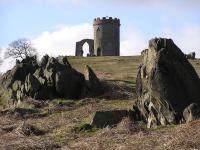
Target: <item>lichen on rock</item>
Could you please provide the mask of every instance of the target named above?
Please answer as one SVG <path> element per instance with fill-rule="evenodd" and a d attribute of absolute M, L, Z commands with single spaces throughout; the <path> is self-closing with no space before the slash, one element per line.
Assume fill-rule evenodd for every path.
<path fill-rule="evenodd" d="M 183 53 L 174 43 L 171 39 L 156 38 L 149 41 L 149 48 L 142 52 L 143 59 L 138 71 L 136 87 L 137 99 L 135 106 L 139 109 L 141 117 L 147 122 L 147 127 L 155 127 L 159 125 L 175 124 L 187 121 L 191 121 L 192 119 L 185 118 L 185 116 L 189 116 L 185 110 L 184 116 L 183 114 L 184 110 L 193 103 L 195 104 L 194 109 L 200 109 L 200 81 L 198 76 L 196 72 L 192 66 L 185 57 Z M 197 118 L 198 114 L 196 113 L 187 112 L 191 115 L 197 115 L 188 118 Z"/>

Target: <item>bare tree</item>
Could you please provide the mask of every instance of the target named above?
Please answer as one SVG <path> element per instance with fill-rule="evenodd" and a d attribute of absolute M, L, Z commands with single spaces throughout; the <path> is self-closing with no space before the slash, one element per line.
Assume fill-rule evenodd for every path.
<path fill-rule="evenodd" d="M 32 41 L 30 41 L 26 39 L 19 39 L 15 41 L 13 41 L 13 42 L 9 44 L 9 46 L 6 50 L 5 54 L 5 58 L 9 58 L 11 57 L 17 59 L 26 59 L 24 58 L 29 57 L 37 54 L 37 52 L 36 48 L 34 48 L 31 42 Z"/>

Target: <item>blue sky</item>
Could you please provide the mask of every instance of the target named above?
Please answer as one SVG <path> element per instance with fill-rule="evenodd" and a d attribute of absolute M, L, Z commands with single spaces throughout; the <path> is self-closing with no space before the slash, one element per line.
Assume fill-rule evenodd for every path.
<path fill-rule="evenodd" d="M 172 38 L 174 41 L 185 53 L 193 51 L 197 52 L 198 57 L 200 57 L 200 9 L 200 1 L 196 0 L 125 0 L 57 0 L 0 0 L 0 47 L 4 49 L 6 48 L 8 44 L 14 40 L 21 38 L 27 38 L 33 41 L 35 46 L 41 55 L 48 53 L 51 55 L 73 55 L 75 50 L 75 42 L 85 38 L 93 38 L 92 22 L 94 18 L 108 16 L 121 18 L 121 55 L 134 55 L 139 54 L 141 50 L 148 47 L 148 40 L 155 37 L 163 37 Z M 3 52 L 1 52 L 1 56 L 3 56 Z"/>

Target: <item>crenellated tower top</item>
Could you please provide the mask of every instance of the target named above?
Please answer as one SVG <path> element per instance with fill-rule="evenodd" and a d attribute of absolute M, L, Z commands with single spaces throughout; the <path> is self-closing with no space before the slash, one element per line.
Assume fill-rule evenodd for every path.
<path fill-rule="evenodd" d="M 95 18 L 93 23 L 94 27 L 95 25 L 108 24 L 115 24 L 119 26 L 120 26 L 120 19 L 116 18 L 108 17 L 105 17 L 101 18 Z"/>

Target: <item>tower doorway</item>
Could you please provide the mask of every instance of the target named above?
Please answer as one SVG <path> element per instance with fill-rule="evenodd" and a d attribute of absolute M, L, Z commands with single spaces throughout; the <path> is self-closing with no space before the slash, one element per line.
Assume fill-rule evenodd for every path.
<path fill-rule="evenodd" d="M 76 42 L 76 49 L 75 56 L 85 56 L 86 58 L 87 54 L 89 56 L 93 56 L 94 54 L 94 40 L 92 39 L 84 39 L 78 42 Z"/>
<path fill-rule="evenodd" d="M 85 42 L 82 47 L 83 55 L 85 57 L 86 57 L 90 54 L 89 45 L 87 42 Z"/>
<path fill-rule="evenodd" d="M 97 56 L 102 56 L 101 48 L 98 48 L 97 51 Z"/>

